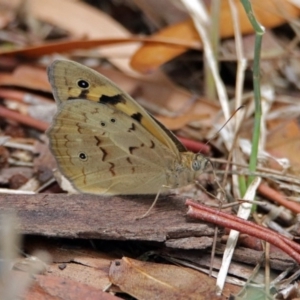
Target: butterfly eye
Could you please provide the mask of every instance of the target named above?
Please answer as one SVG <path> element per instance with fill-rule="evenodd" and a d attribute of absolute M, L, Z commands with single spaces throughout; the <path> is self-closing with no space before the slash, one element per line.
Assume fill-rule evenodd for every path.
<path fill-rule="evenodd" d="M 192 165 L 192 169 L 195 171 L 199 171 L 201 168 L 201 161 L 197 160 L 197 158 L 193 160 Z"/>
<path fill-rule="evenodd" d="M 195 157 L 195 158 L 192 163 L 192 169 L 195 171 L 203 170 L 207 168 L 206 167 L 208 163 L 209 160 L 200 154 L 197 154 Z"/>
<path fill-rule="evenodd" d="M 82 153 L 78 153 L 80 154 L 78 155 L 80 160 L 85 161 L 87 160 L 87 155 L 85 153 L 81 152 Z"/>
<path fill-rule="evenodd" d="M 77 81 L 77 86 L 82 89 L 86 89 L 89 88 L 90 85 L 89 82 L 88 82 L 85 80 L 84 80 L 81 79 Z"/>
<path fill-rule="evenodd" d="M 117 122 L 116 121 L 116 119 L 112 118 L 110 121 L 113 123 Z"/>

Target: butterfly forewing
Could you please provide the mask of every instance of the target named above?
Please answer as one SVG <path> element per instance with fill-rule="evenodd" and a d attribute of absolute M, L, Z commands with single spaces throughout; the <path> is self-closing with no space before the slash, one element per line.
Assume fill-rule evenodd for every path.
<path fill-rule="evenodd" d="M 56 101 L 59 105 L 64 102 L 75 99 L 86 99 L 92 101 L 101 103 L 121 111 L 128 116 L 141 124 L 150 134 L 154 135 L 157 139 L 171 150 L 178 160 L 180 156 L 179 152 L 186 151 L 185 147 L 181 144 L 173 134 L 164 128 L 160 123 L 155 120 L 136 102 L 126 93 L 123 91 L 107 78 L 93 70 L 75 62 L 64 60 L 56 60 L 51 66 L 48 71 L 49 79 L 54 91 L 54 96 Z M 84 85 L 84 80 L 89 85 Z"/>

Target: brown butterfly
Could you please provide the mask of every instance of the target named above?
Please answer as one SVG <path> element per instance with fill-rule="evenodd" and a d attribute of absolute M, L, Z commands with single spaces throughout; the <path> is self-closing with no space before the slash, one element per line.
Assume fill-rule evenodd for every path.
<path fill-rule="evenodd" d="M 75 189 L 81 192 L 95 194 L 119 195 L 134 194 L 157 194 L 161 191 L 184 186 L 193 182 L 206 167 L 208 160 L 200 154 L 189 153 L 176 137 L 128 95 L 107 78 L 93 70 L 73 61 L 57 60 L 48 68 L 48 76 L 52 87 L 58 110 L 47 133 L 50 140 L 50 148 L 56 159 L 60 171 L 71 182 Z"/>

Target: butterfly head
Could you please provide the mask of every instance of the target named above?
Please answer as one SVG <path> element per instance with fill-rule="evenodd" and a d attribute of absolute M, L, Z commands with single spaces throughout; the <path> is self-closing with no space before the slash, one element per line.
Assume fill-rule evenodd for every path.
<path fill-rule="evenodd" d="M 175 168 L 168 171 L 167 176 L 167 185 L 171 188 L 175 188 L 182 187 L 189 184 L 193 183 L 197 179 L 199 175 L 205 171 L 207 164 L 210 161 L 202 155 L 198 153 L 196 154 L 188 151 L 186 152 L 181 152 L 181 157 L 180 163 L 175 162 Z"/>

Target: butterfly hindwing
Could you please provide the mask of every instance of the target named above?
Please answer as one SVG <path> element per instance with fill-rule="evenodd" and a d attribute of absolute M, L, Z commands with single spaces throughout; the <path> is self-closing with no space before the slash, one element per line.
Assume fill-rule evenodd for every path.
<path fill-rule="evenodd" d="M 133 120 L 118 110 L 96 102 L 92 102 L 87 106 L 85 100 L 75 100 L 69 102 L 62 103 L 59 111 L 55 117 L 55 121 L 48 131 L 52 151 L 57 159 L 61 171 L 71 182 L 76 189 L 82 192 L 102 194 L 155 194 L 160 188 L 162 184 L 166 184 L 165 171 L 172 163 L 174 157 L 172 153 L 167 147 L 154 137 L 149 136 L 146 131 L 137 121 Z"/>

